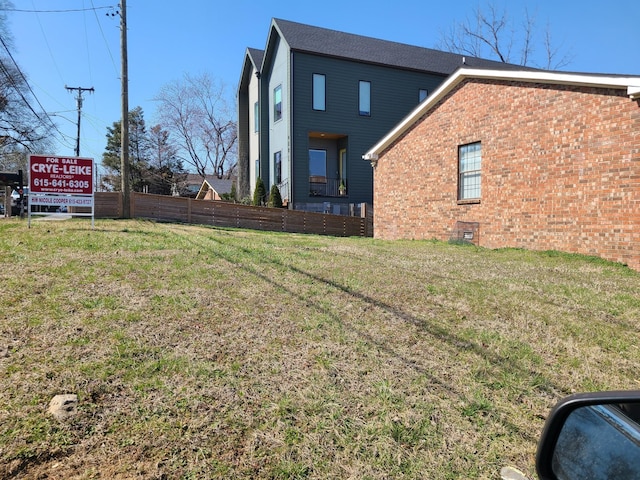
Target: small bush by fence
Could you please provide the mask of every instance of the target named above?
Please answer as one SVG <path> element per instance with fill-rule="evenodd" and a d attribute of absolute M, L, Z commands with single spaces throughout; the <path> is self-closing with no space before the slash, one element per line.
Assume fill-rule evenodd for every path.
<path fill-rule="evenodd" d="M 147 218 L 162 221 L 172 221 L 228 227 L 244 228 L 260 230 L 340 236 L 373 236 L 373 219 L 371 209 L 366 207 L 362 217 L 354 217 L 275 208 L 257 207 L 212 200 L 197 200 L 189 198 L 137 193 L 131 192 L 131 218 Z M 95 218 L 118 218 L 122 216 L 122 195 L 118 192 L 100 192 L 95 194 Z"/>

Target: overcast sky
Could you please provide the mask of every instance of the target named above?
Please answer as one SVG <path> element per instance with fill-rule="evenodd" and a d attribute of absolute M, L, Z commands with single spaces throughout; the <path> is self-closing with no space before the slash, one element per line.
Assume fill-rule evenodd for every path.
<path fill-rule="evenodd" d="M 197 74 L 206 72 L 226 84 L 231 99 L 235 94 L 246 47 L 264 48 L 271 18 L 275 17 L 342 31 L 431 48 L 435 47 L 443 32 L 472 13 L 478 0 L 460 0 L 453 2 L 418 0 L 399 0 L 387 3 L 355 0 L 325 0 L 321 2 L 246 0 L 183 0 L 177 3 L 154 0 L 127 0 L 129 79 L 130 84 L 129 107 L 142 106 L 148 127 L 155 123 L 155 104 L 152 100 L 162 86 L 186 73 Z M 64 86 L 94 88 L 94 94 L 85 93 L 81 138 L 81 156 L 100 159 L 106 144 L 106 129 L 120 118 L 120 37 L 117 1 L 101 0 L 13 0 L 15 11 L 6 13 L 13 36 L 12 54 L 27 77 L 41 105 L 51 116 L 65 136 L 56 138 L 56 152 L 43 152 L 69 156 L 74 153 L 76 134 L 76 95 L 67 91 Z M 510 15 L 519 24 L 526 9 L 535 16 L 540 33 L 549 25 L 553 43 L 572 55 L 572 62 L 565 70 L 597 73 L 640 74 L 640 27 L 637 20 L 638 0 L 580 1 L 539 0 L 535 1 L 502 0 L 493 3 L 499 6 L 506 4 Z"/>

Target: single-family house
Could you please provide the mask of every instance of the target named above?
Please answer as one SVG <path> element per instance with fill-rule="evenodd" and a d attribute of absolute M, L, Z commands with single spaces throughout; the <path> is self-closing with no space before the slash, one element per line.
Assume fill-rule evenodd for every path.
<path fill-rule="evenodd" d="M 374 165 L 374 236 L 383 239 L 447 239 L 467 240 L 488 248 L 515 247 L 536 250 L 557 250 L 592 255 L 623 263 L 640 270 L 640 76 L 607 75 L 534 71 L 511 71 L 461 67 L 441 85 L 418 107 L 372 146 L 363 158 Z"/>
<path fill-rule="evenodd" d="M 361 161 L 361 157 L 378 140 L 431 93 L 460 66 L 495 68 L 517 68 L 501 63 L 312 26 L 280 19 L 272 19 L 264 50 L 246 49 L 237 93 L 238 109 L 238 192 L 241 197 L 251 196 L 258 176 L 262 178 L 268 191 L 273 184 L 279 187 L 283 201 L 292 209 L 315 211 L 347 212 L 350 204 L 373 203 L 373 174 L 370 166 Z"/>
<path fill-rule="evenodd" d="M 203 183 L 203 177 L 198 174 L 190 174 L 184 174 L 178 175 L 172 189 L 172 195 L 177 196 L 182 196 L 194 198 L 196 197 Z"/>
<path fill-rule="evenodd" d="M 205 177 L 195 198 L 199 200 L 221 200 L 223 195 L 231 194 L 233 184 L 236 180 L 233 178 L 220 178 L 214 175 L 209 175 Z"/>

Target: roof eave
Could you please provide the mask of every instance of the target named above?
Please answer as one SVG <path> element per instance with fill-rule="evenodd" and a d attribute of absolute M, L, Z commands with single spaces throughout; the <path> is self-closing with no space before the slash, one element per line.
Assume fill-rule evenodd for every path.
<path fill-rule="evenodd" d="M 510 81 L 519 81 L 531 83 L 559 84 L 569 84 L 579 86 L 587 86 L 599 88 L 608 88 L 627 89 L 628 96 L 633 99 L 640 99 L 640 76 L 625 76 L 590 74 L 582 74 L 542 71 L 532 71 L 528 70 L 514 71 L 460 68 L 455 72 L 430 96 L 426 99 L 367 152 L 361 157 L 368 161 L 375 159 L 403 134 L 408 129 L 460 83 L 469 78 Z"/>

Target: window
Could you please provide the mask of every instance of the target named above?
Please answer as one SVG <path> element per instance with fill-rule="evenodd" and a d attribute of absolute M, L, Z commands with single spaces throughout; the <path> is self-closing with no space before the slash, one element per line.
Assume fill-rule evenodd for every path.
<path fill-rule="evenodd" d="M 481 142 L 459 146 L 459 200 L 474 199 L 479 199 L 481 192 Z"/>
<path fill-rule="evenodd" d="M 428 94 L 428 90 L 424 89 L 420 89 L 419 92 L 419 102 L 421 102 L 425 100 L 427 98 Z"/>
<path fill-rule="evenodd" d="M 255 175 L 257 177 L 255 178 L 260 177 L 260 162 L 259 160 L 255 160 Z"/>
<path fill-rule="evenodd" d="M 371 116 L 371 82 L 367 81 L 359 81 L 359 114 L 362 116 Z"/>
<path fill-rule="evenodd" d="M 274 165 L 275 173 L 274 175 L 275 179 L 275 183 L 278 184 L 282 183 L 282 168 L 281 155 L 281 151 L 279 151 L 274 153 Z"/>
<path fill-rule="evenodd" d="M 274 90 L 274 122 L 280 120 L 282 117 L 282 86 L 277 86 Z"/>
<path fill-rule="evenodd" d="M 309 171 L 310 177 L 322 177 L 323 180 L 326 181 L 326 150 L 321 150 L 309 149 Z"/>
<path fill-rule="evenodd" d="M 313 110 L 324 111 L 326 107 L 326 80 L 325 75 L 321 74 L 313 74 Z"/>
<path fill-rule="evenodd" d="M 259 127 L 260 123 L 259 118 L 259 103 L 255 101 L 254 106 L 254 130 L 255 132 L 259 132 Z"/>

